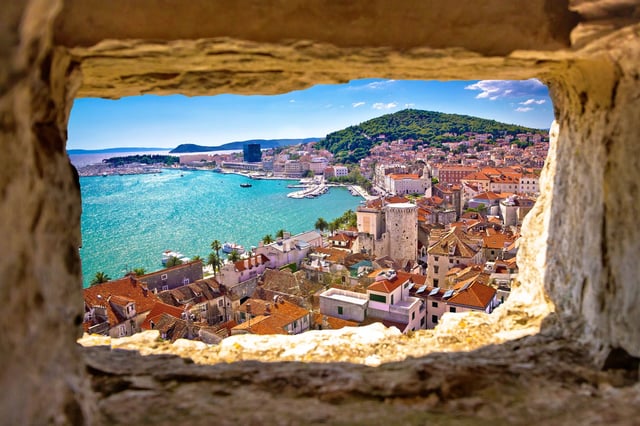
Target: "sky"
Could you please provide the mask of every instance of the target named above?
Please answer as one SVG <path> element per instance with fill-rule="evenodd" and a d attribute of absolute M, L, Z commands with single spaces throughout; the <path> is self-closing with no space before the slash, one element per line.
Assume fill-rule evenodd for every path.
<path fill-rule="evenodd" d="M 553 119 L 553 106 L 546 87 L 536 79 L 513 81 L 488 80 L 474 81 L 415 81 L 363 79 L 340 85 L 317 85 L 305 90 L 270 96 L 223 95 L 200 97 L 144 95 L 113 100 L 89 98 L 75 99 L 69 120 L 67 149 L 99 149 L 120 147 L 171 148 L 183 143 L 216 146 L 229 142 L 253 139 L 272 139 L 322 137 L 331 132 L 383 115 L 409 108 L 468 115 L 536 128 L 548 129 Z"/>

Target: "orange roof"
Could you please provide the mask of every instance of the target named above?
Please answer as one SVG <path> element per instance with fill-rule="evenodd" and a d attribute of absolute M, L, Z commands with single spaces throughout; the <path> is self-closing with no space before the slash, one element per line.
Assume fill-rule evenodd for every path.
<path fill-rule="evenodd" d="M 274 323 L 271 316 L 258 315 L 260 316 L 253 317 L 249 320 L 235 326 L 232 330 L 241 330 L 249 332 L 253 334 L 265 335 L 272 334 L 282 334 L 284 335 L 289 334 L 284 329 L 285 324 Z"/>
<path fill-rule="evenodd" d="M 513 238 L 510 237 L 504 234 L 496 233 L 492 235 L 483 236 L 483 247 L 490 249 L 502 249 L 505 247 L 505 243 L 509 243 L 513 242 Z"/>
<path fill-rule="evenodd" d="M 478 282 L 473 282 L 464 290 L 459 291 L 450 298 L 446 303 L 450 304 L 462 306 L 474 309 L 485 310 L 496 294 L 496 289 Z"/>
<path fill-rule="evenodd" d="M 462 179 L 467 180 L 475 180 L 490 181 L 490 178 L 486 175 L 480 172 L 475 172 L 467 175 L 462 178 Z"/>
<path fill-rule="evenodd" d="M 343 242 L 347 242 L 352 240 L 356 238 L 354 238 L 348 237 L 348 236 L 342 233 L 340 233 L 333 236 L 329 237 L 329 240 L 332 241 Z"/>
<path fill-rule="evenodd" d="M 385 202 L 386 204 L 405 203 L 409 202 L 409 199 L 406 198 L 401 196 L 392 196 L 387 198 L 386 197 Z"/>
<path fill-rule="evenodd" d="M 247 312 L 247 303 L 251 303 L 251 319 L 232 328 L 235 330 L 244 330 L 253 334 L 288 334 L 285 327 L 293 322 L 302 318 L 307 315 L 309 311 L 294 304 L 282 299 L 277 303 L 268 302 L 261 299 L 250 299 L 239 307 L 240 312 Z M 270 312 L 267 314 L 266 305 L 270 304 Z"/>
<path fill-rule="evenodd" d="M 239 260 L 234 263 L 235 269 L 240 272 L 250 268 L 259 266 L 265 264 L 271 260 L 263 254 L 258 255 L 249 257 L 248 259 L 243 259 Z"/>
<path fill-rule="evenodd" d="M 427 252 L 431 255 L 454 256 L 459 257 L 472 258 L 477 253 L 471 246 L 472 241 L 469 238 L 464 232 L 457 227 L 453 227 L 452 229 L 443 235 L 433 244 L 428 248 Z"/>
<path fill-rule="evenodd" d="M 394 180 L 401 180 L 408 179 L 415 180 L 420 179 L 420 176 L 416 174 L 390 174 L 389 177 Z"/>
<path fill-rule="evenodd" d="M 166 314 L 179 319 L 182 318 L 183 309 L 160 302 L 157 302 L 146 316 L 145 321 L 141 325 L 142 330 L 151 330 L 152 328 L 150 322 L 153 321 L 157 324 L 157 319 L 164 314 Z"/>
<path fill-rule="evenodd" d="M 320 313 L 314 313 L 313 321 L 314 325 L 319 326 L 323 326 L 323 322 L 326 321 L 330 329 L 336 330 L 345 327 L 354 327 L 360 325 L 356 322 L 346 320 L 327 315 L 324 315 Z"/>
<path fill-rule="evenodd" d="M 113 310 L 111 302 L 115 296 L 114 304 L 119 304 L 125 300 L 128 302 L 133 301 L 135 304 L 136 313 L 140 314 L 151 310 L 154 304 L 160 301 L 154 293 L 146 289 L 148 288 L 136 278 L 132 276 L 129 276 L 124 278 L 99 284 L 83 289 L 83 297 L 87 309 L 96 306 L 103 306 L 106 308 L 107 316 L 110 328 L 125 320 Z"/>
<path fill-rule="evenodd" d="M 386 279 L 375 282 L 368 286 L 367 290 L 385 293 L 390 293 L 409 280 L 415 283 L 424 284 L 426 281 L 426 276 L 415 274 L 410 274 L 405 272 L 397 271 L 394 279 L 390 280 Z M 378 270 L 369 274 L 369 277 L 375 277 L 382 271 Z"/>
<path fill-rule="evenodd" d="M 493 200 L 497 200 L 505 198 L 507 198 L 502 195 L 504 194 L 499 194 L 494 192 L 488 191 L 481 193 L 473 197 L 473 199 L 482 199 Z"/>
<path fill-rule="evenodd" d="M 345 250 L 342 250 L 330 247 L 325 248 L 323 247 L 317 247 L 312 250 L 316 253 L 327 255 L 325 258 L 326 261 L 336 263 L 342 263 L 345 259 L 348 254 Z"/>
<path fill-rule="evenodd" d="M 277 316 L 288 321 L 283 324 L 286 325 L 293 321 L 301 318 L 308 314 L 308 310 L 298 306 L 281 298 L 280 298 L 278 303 L 255 298 L 249 299 L 238 308 L 238 312 L 242 312 L 247 313 L 247 304 L 250 303 L 251 309 L 251 316 L 266 315 L 266 308 L 269 304 L 270 312 L 270 316 Z"/>

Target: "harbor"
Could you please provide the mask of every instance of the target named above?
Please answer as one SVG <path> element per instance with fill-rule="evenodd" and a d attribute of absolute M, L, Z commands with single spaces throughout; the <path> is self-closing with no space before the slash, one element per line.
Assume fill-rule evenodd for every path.
<path fill-rule="evenodd" d="M 320 184 L 309 186 L 299 191 L 292 192 L 286 195 L 287 197 L 296 199 L 307 198 L 314 198 L 326 193 L 330 189 L 325 183 L 320 183 Z"/>

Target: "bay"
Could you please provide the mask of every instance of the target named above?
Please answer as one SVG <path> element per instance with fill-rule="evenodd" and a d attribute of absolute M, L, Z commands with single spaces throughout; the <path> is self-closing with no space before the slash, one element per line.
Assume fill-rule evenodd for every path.
<path fill-rule="evenodd" d="M 144 268 L 149 272 L 161 269 L 161 252 L 167 249 L 176 250 L 190 257 L 199 255 L 206 259 L 212 240 L 237 242 L 247 248 L 256 246 L 266 233 L 274 236 L 277 230 L 284 229 L 294 234 L 313 229 L 316 220 L 320 217 L 330 221 L 340 216 L 348 209 L 355 210 L 362 198 L 352 196 L 345 188 L 331 188 L 328 193 L 314 199 L 291 199 L 285 195 L 295 190 L 286 187 L 296 181 L 274 180 L 251 180 L 243 176 L 202 171 L 166 170 L 158 174 L 86 177 L 80 178 L 82 201 L 82 246 L 80 250 L 85 287 L 98 270 L 104 272 L 112 278 L 120 277 L 133 268 Z M 239 183 L 252 183 L 251 188 L 241 188 Z"/>

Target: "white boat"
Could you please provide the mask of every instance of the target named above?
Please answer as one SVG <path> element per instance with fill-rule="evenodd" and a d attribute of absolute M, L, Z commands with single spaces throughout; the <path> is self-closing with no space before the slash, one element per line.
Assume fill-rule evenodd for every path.
<path fill-rule="evenodd" d="M 238 244 L 229 242 L 225 242 L 222 247 L 223 252 L 228 254 L 234 251 L 236 251 L 239 255 L 244 254 L 245 250 L 243 246 Z"/>
<path fill-rule="evenodd" d="M 166 265 L 169 259 L 173 257 L 174 257 L 178 259 L 183 262 L 181 263 L 186 263 L 190 261 L 190 258 L 189 258 L 181 253 L 176 251 L 169 250 L 165 250 L 162 254 L 162 258 L 161 261 L 163 265 Z"/>

